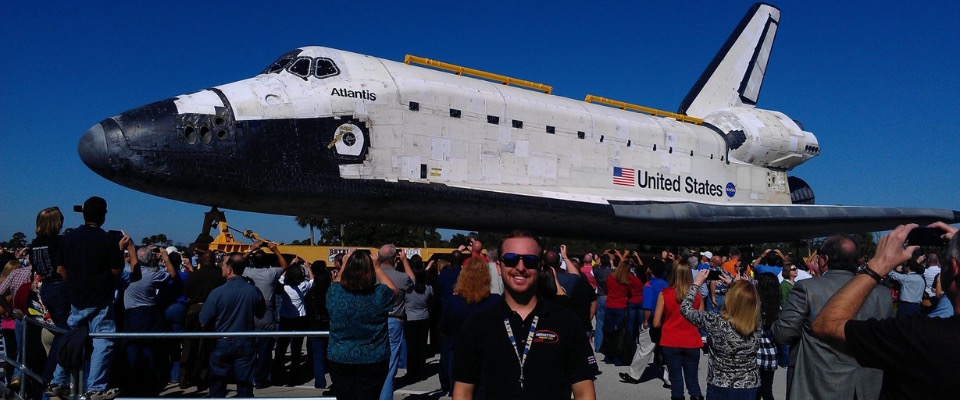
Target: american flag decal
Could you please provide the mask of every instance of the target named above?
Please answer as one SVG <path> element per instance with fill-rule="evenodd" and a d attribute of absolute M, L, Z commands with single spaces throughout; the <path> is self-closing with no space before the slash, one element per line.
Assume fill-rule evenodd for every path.
<path fill-rule="evenodd" d="M 635 170 L 630 168 L 614 167 L 613 172 L 613 184 L 617 185 L 626 186 L 631 186 L 631 187 L 635 185 Z"/>

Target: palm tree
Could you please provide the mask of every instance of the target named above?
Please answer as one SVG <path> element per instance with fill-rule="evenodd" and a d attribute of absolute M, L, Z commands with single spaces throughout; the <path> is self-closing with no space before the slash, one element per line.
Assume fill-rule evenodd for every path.
<path fill-rule="evenodd" d="M 314 233 L 314 229 L 319 226 L 323 224 L 324 219 L 319 217 L 305 216 L 296 216 L 295 219 L 299 227 L 309 227 L 310 231 L 310 245 L 312 246 L 316 244 Z"/>

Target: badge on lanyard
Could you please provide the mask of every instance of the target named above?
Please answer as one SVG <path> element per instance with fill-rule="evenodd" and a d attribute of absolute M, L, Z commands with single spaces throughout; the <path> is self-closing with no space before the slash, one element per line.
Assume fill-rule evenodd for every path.
<path fill-rule="evenodd" d="M 511 343 L 511 346 L 515 353 L 519 362 L 520 368 L 520 375 L 519 382 L 521 390 L 524 390 L 524 381 L 525 377 L 524 372 L 524 366 L 533 341 L 539 316 L 535 316 L 531 324 L 522 355 L 520 353 L 517 348 L 516 338 L 513 332 L 508 318 L 504 317 L 504 322 L 508 337 Z"/>

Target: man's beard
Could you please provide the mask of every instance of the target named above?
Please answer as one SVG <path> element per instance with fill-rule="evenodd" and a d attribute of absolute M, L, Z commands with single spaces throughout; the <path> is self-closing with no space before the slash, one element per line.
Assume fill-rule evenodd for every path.
<path fill-rule="evenodd" d="M 505 278 L 503 283 L 504 285 L 504 290 L 517 304 L 526 304 L 537 295 L 537 288 L 539 281 L 532 285 L 528 286 L 526 290 L 522 292 L 514 290 L 507 280 L 512 279 L 512 277 L 508 274 Z M 532 276 L 528 275 L 526 279 L 532 279 Z"/>

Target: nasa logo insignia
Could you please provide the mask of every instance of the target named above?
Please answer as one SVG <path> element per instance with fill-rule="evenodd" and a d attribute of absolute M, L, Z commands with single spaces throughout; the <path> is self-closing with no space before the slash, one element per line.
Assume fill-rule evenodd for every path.
<path fill-rule="evenodd" d="M 732 182 L 728 182 L 726 186 L 726 192 L 727 196 L 733 198 L 736 193 L 736 187 L 734 183 Z"/>

